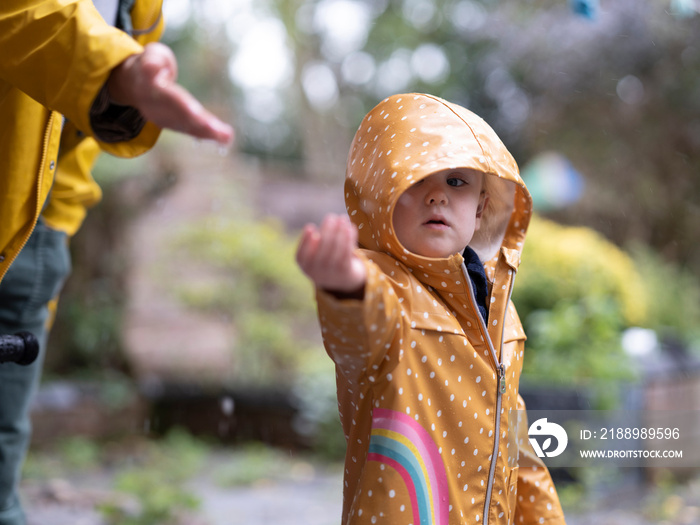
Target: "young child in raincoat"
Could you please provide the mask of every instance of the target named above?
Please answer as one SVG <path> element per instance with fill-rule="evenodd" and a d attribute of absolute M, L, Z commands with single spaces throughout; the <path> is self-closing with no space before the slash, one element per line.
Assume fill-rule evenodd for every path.
<path fill-rule="evenodd" d="M 518 392 L 525 335 L 510 297 L 531 212 L 531 200 L 514 160 L 490 126 L 472 112 L 431 95 L 403 94 L 386 98 L 365 116 L 353 140 L 348 158 L 345 188 L 348 217 L 327 216 L 319 228 L 309 224 L 303 232 L 296 257 L 301 268 L 316 285 L 319 316 L 325 348 L 336 365 L 337 391 L 341 420 L 347 442 L 342 524 L 562 524 L 565 520 L 550 474 L 529 445 L 526 422 L 515 426 L 510 415 L 526 408 Z"/>

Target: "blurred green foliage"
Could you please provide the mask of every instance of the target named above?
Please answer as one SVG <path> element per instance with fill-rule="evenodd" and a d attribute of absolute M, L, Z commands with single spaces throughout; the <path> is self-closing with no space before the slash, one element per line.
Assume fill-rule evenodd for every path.
<path fill-rule="evenodd" d="M 294 263 L 295 243 L 279 224 L 271 220 L 256 222 L 240 217 L 236 220 L 212 219 L 193 226 L 179 236 L 176 249 L 182 249 L 217 272 L 218 278 L 211 282 L 185 281 L 178 285 L 177 294 L 186 305 L 233 319 L 237 336 L 232 351 L 235 355 L 236 369 L 233 379 L 239 385 L 252 384 L 282 387 L 293 384 L 303 357 L 310 353 L 322 360 L 323 352 L 318 343 L 318 334 L 312 286 Z"/>
<path fill-rule="evenodd" d="M 603 406 L 614 404 L 616 392 L 611 387 L 614 382 L 635 380 L 638 368 L 622 347 L 622 332 L 631 327 L 653 328 L 663 335 L 673 336 L 692 346 L 698 343 L 698 325 L 700 321 L 700 284 L 690 273 L 676 265 L 664 261 L 650 249 L 637 245 L 626 252 L 589 228 L 563 226 L 535 216 L 530 227 L 513 295 L 513 299 L 528 335 L 527 352 L 523 371 L 525 380 L 566 385 L 590 386 Z"/>
<path fill-rule="evenodd" d="M 258 482 L 276 477 L 281 473 L 288 472 L 292 464 L 292 460 L 280 450 L 268 447 L 259 443 L 250 443 L 243 448 L 242 453 L 214 470 L 213 476 L 219 486 L 226 487 L 246 486 Z"/>
<path fill-rule="evenodd" d="M 51 356 L 50 368 L 67 369 L 90 369 L 98 373 L 103 366 L 121 369 L 125 367 L 122 349 L 123 298 L 111 293 L 108 288 L 112 283 L 93 283 L 93 288 L 90 294 L 75 294 L 69 289 L 60 304 L 59 315 L 60 324 L 52 339 L 61 345 L 62 353 L 59 357 Z"/>
<path fill-rule="evenodd" d="M 662 337 L 667 337 L 679 340 L 690 348 L 696 355 L 700 355 L 700 281 L 697 275 L 690 271 L 688 267 L 670 262 L 648 246 L 640 243 L 631 243 L 628 250 L 643 281 L 648 297 L 646 326 L 654 329 Z"/>
<path fill-rule="evenodd" d="M 535 216 L 531 224 L 513 294 L 513 301 L 523 322 L 528 338 L 523 372 L 525 381 L 572 386 L 589 386 L 593 389 L 594 401 L 600 408 L 614 404 L 617 393 L 609 388 L 609 382 L 634 380 L 636 371 L 621 345 L 621 333 L 626 327 L 646 325 L 648 311 L 647 291 L 630 257 L 591 229 L 579 227 L 565 227 Z"/>
<path fill-rule="evenodd" d="M 648 314 L 648 302 L 647 291 L 631 257 L 592 229 L 583 227 L 566 227 L 534 215 L 531 222 L 522 257 L 522 266 L 519 271 L 513 296 L 521 316 L 525 318 L 534 310 L 550 310 L 566 301 L 579 301 L 586 297 L 588 301 L 599 302 L 609 301 L 613 314 L 619 318 L 617 322 L 629 326 L 646 325 Z"/>
<path fill-rule="evenodd" d="M 186 515 L 200 507 L 200 501 L 185 485 L 202 467 L 209 451 L 206 444 L 179 430 L 173 430 L 160 442 L 147 442 L 139 453 L 132 458 L 131 464 L 117 473 L 114 478 L 113 485 L 116 490 L 135 497 L 137 504 L 133 509 L 117 503 L 106 503 L 101 506 L 101 511 L 109 524 L 120 525 L 150 525 L 157 524 L 178 525 L 187 523 Z"/>
<path fill-rule="evenodd" d="M 199 508 L 199 502 L 186 484 L 201 471 L 211 452 L 211 447 L 206 443 L 176 428 L 159 441 L 150 441 L 143 439 L 116 441 L 100 441 L 80 436 L 76 436 L 59 440 L 50 448 L 38 450 L 28 456 L 23 468 L 23 478 L 30 482 L 35 481 L 78 479 L 89 479 L 92 487 L 96 485 L 112 488 L 112 492 L 105 491 L 98 506 L 107 523 L 117 525 L 182 525 L 192 522 L 189 515 Z"/>
<path fill-rule="evenodd" d="M 135 159 L 119 159 L 106 154 L 100 156 L 93 170 L 93 176 L 102 188 L 103 196 L 101 202 L 89 211 L 84 225 L 70 241 L 71 255 L 73 270 L 61 292 L 55 322 L 51 331 L 49 344 L 51 351 L 47 353 L 46 370 L 50 373 L 99 373 L 106 369 L 128 370 L 128 364 L 124 356 L 123 324 L 123 311 L 127 301 L 127 284 L 131 262 L 129 248 L 129 228 L 135 219 L 152 206 L 154 201 L 171 187 L 176 180 L 173 171 L 169 166 L 166 153 L 174 134 L 164 133 L 157 153 L 153 152 Z"/>
<path fill-rule="evenodd" d="M 330 460 L 339 460 L 345 457 L 346 444 L 339 417 L 336 389 L 335 366 L 330 358 L 326 358 L 325 354 L 319 357 L 308 355 L 304 361 L 293 390 L 294 394 L 299 401 L 301 412 L 297 422 L 297 431 L 301 434 L 306 436 L 315 454 Z"/>
<path fill-rule="evenodd" d="M 101 510 L 109 525 L 151 525 L 155 524 L 170 525 L 185 524 L 179 517 L 182 513 L 196 510 L 199 505 L 198 499 L 180 485 L 173 484 L 158 471 L 142 469 L 137 471 L 128 472 L 119 475 L 115 485 L 117 489 L 138 497 L 139 504 L 137 509 L 126 509 L 122 506 L 106 504 L 102 506 Z"/>
<path fill-rule="evenodd" d="M 269 447 L 261 443 L 253 442 L 244 446 L 213 470 L 212 475 L 218 486 L 227 488 L 285 480 L 314 477 L 317 465 L 289 451 Z"/>
<path fill-rule="evenodd" d="M 81 436 L 58 439 L 51 450 L 40 453 L 28 455 L 23 466 L 22 475 L 24 479 L 29 480 L 51 479 L 63 476 L 65 472 L 84 473 L 94 472 L 99 467 L 100 459 L 100 446 L 92 440 Z"/>
<path fill-rule="evenodd" d="M 295 263 L 296 238 L 287 233 L 280 224 L 272 220 L 254 221 L 241 216 L 234 220 L 210 219 L 193 226 L 178 236 L 173 249 L 186 251 L 192 257 L 215 269 L 218 276 L 214 281 L 189 280 L 178 285 L 177 294 L 184 303 L 194 308 L 230 318 L 234 324 L 237 337 L 231 350 L 235 356 L 236 369 L 230 380 L 239 388 L 248 385 L 289 388 L 300 406 L 296 430 L 306 438 L 316 453 L 331 459 L 343 457 L 345 445 L 337 409 L 334 367 L 321 344 L 312 285 Z"/>

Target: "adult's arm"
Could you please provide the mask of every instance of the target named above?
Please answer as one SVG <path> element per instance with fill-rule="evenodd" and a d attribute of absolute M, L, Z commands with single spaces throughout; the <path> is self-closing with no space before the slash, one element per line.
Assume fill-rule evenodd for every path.
<path fill-rule="evenodd" d="M 145 49 L 128 35 L 106 23 L 95 8 L 91 0 L 3 0 L 0 4 L 0 92 L 13 86 L 45 106 L 64 115 L 86 134 L 96 138 L 104 150 L 123 156 L 132 156 L 142 152 L 156 142 L 161 126 L 158 122 L 149 121 L 137 131 L 138 138 L 132 140 L 128 134 L 123 136 L 112 135 L 106 143 L 92 126 L 96 102 L 107 108 L 113 100 L 105 99 L 105 85 L 115 70 L 129 58 L 132 65 Z M 232 137 L 232 130 L 209 114 L 204 114 L 209 120 L 211 135 L 194 134 L 228 143 Z M 195 104 L 181 104 L 171 113 L 181 120 L 192 117 L 197 122 L 203 114 Z M 160 76 L 158 85 L 171 91 L 174 78 Z M 133 82 L 133 73 L 143 73 L 142 68 L 126 68 L 132 75 L 126 81 Z M 177 98 L 165 96 L 160 101 L 178 102 Z M 138 101 L 125 99 L 127 104 Z M 179 112 L 178 107 L 186 111 Z"/>
<path fill-rule="evenodd" d="M 18 89 L 49 109 L 57 111 L 65 116 L 87 135 L 95 136 L 90 119 L 91 107 L 113 69 L 129 57 L 142 52 L 144 48 L 125 33 L 111 26 L 104 21 L 90 0 L 3 0 L 0 4 L 0 78 L 8 85 Z"/>

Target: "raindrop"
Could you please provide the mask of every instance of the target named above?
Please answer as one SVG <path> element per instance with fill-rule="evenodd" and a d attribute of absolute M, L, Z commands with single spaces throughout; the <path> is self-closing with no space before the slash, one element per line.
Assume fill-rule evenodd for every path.
<path fill-rule="evenodd" d="M 632 75 L 627 75 L 617 83 L 616 91 L 619 98 L 624 102 L 631 105 L 639 104 L 644 99 L 644 88 L 640 79 Z"/>
<path fill-rule="evenodd" d="M 221 399 L 220 404 L 222 412 L 227 416 L 233 415 L 234 410 L 234 405 L 235 407 L 234 401 L 230 396 L 226 396 Z"/>

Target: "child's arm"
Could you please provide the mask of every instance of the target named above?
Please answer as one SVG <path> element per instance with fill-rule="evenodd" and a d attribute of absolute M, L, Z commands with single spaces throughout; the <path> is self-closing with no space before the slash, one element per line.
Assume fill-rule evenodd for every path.
<path fill-rule="evenodd" d="M 318 229 L 315 225 L 308 225 L 304 228 L 296 256 L 297 262 L 306 275 L 312 280 L 317 287 L 340 298 L 362 299 L 367 278 L 367 271 L 364 264 L 354 252 L 357 246 L 357 230 L 347 217 L 329 214 L 324 219 Z"/>
<path fill-rule="evenodd" d="M 387 356 L 389 342 L 393 340 L 400 325 L 401 315 L 400 301 L 390 281 L 378 263 L 365 253 L 357 250 L 358 231 L 347 217 L 327 215 L 319 227 L 312 225 L 305 226 L 297 252 L 297 263 L 316 286 L 319 318 L 325 348 L 341 374 L 351 381 L 363 381 L 362 376 L 371 375 L 373 380 L 391 370 L 398 361 L 398 355 Z"/>

